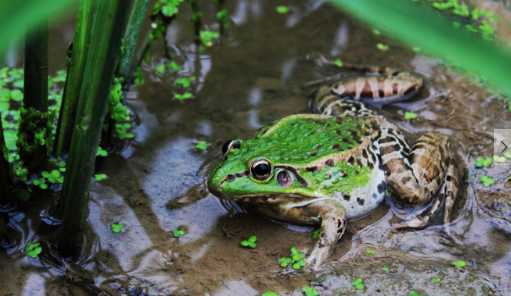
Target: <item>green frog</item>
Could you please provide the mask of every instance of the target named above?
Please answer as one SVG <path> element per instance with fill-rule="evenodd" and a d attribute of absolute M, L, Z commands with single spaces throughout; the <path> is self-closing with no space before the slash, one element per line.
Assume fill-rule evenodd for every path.
<path fill-rule="evenodd" d="M 398 127 L 365 105 L 381 106 L 412 97 L 422 87 L 422 79 L 415 74 L 389 70 L 375 75 L 340 81 L 319 87 L 312 100 L 312 111 L 316 114 L 298 114 L 285 117 L 259 131 L 252 139 L 227 141 L 223 148 L 224 159 L 210 175 L 208 181 L 209 191 L 220 198 L 256 208 L 260 212 L 272 218 L 292 223 L 310 225 L 320 225 L 321 234 L 305 263 L 313 269 L 318 269 L 331 253 L 336 243 L 345 232 L 347 221 L 363 217 L 378 207 L 389 193 L 395 199 L 407 205 L 424 205 L 424 211 L 393 226 L 397 228 L 423 228 L 442 207 L 444 223 L 448 223 L 451 219 L 454 204 L 458 194 L 460 177 L 448 137 L 434 132 L 425 133 L 411 146 Z"/>

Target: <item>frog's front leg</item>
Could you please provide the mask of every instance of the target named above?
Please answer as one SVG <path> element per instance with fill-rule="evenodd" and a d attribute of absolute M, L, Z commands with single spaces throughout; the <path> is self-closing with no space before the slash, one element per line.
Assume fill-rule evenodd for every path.
<path fill-rule="evenodd" d="M 408 146 L 401 136 L 393 130 L 389 130 L 387 135 L 378 141 L 382 164 L 386 174 L 386 178 L 391 190 L 397 198 L 413 204 L 419 204 L 432 201 L 430 208 L 423 213 L 411 220 L 395 225 L 396 228 L 408 227 L 415 228 L 424 227 L 435 213 L 441 208 L 441 204 L 445 203 L 444 214 L 444 222 L 448 223 L 458 194 L 459 184 L 458 176 L 449 145 L 447 137 L 434 133 L 427 133 L 418 139 L 412 150 Z"/>
<path fill-rule="evenodd" d="M 320 265 L 325 261 L 331 253 L 335 245 L 345 232 L 346 226 L 346 212 L 342 205 L 333 199 L 327 199 L 312 203 L 306 207 L 307 215 L 312 216 L 319 217 L 321 225 L 321 233 L 319 238 L 312 251 L 307 258 L 306 261 L 307 266 L 315 270 L 319 269 Z"/>

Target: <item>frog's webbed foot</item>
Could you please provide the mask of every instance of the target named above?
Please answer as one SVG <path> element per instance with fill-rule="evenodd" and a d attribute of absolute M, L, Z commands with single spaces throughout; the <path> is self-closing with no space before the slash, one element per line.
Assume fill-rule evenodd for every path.
<path fill-rule="evenodd" d="M 318 270 L 323 262 L 325 262 L 328 257 L 331 253 L 336 243 L 342 236 L 346 228 L 346 213 L 343 207 L 334 200 L 324 200 L 310 206 L 311 208 L 316 210 L 321 218 L 321 233 L 319 239 L 310 254 L 306 259 L 306 265 L 313 270 Z"/>

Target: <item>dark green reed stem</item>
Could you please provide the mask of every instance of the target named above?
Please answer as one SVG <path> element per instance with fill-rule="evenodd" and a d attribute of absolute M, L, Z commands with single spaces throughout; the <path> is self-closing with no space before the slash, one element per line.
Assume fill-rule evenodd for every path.
<path fill-rule="evenodd" d="M 25 45 L 24 81 L 24 108 L 33 108 L 38 111 L 42 112 L 46 112 L 48 108 L 48 34 L 47 25 L 43 25 L 39 30 L 35 31 L 28 35 Z"/>
<path fill-rule="evenodd" d="M 73 129 L 62 195 L 55 214 L 64 221 L 58 240 L 59 249 L 69 255 L 76 255 L 80 245 L 86 219 L 88 215 L 89 185 L 93 174 L 97 148 L 99 143 L 102 126 L 107 110 L 109 95 L 116 65 L 119 59 L 121 41 L 124 34 L 133 0 L 81 0 L 81 11 L 90 11 L 91 15 L 86 26 L 94 38 L 87 38 L 87 42 L 82 45 L 88 49 L 80 48 L 75 48 L 77 54 L 86 54 L 81 77 L 82 82 L 78 93 L 75 123 Z M 68 79 L 72 81 L 77 78 L 70 73 Z"/>
<path fill-rule="evenodd" d="M 216 18 L 218 22 L 219 26 L 219 33 L 223 35 L 225 31 L 228 21 L 228 14 L 226 9 L 225 8 L 225 0 L 215 0 L 215 1 L 217 8 L 217 13 Z"/>
<path fill-rule="evenodd" d="M 153 6 L 154 1 L 148 0 L 134 0 L 132 9 L 125 35 L 122 42 L 122 49 L 121 58 L 119 66 L 119 74 L 123 77 L 125 81 L 129 82 L 133 76 L 140 55 L 139 44 L 145 43 L 145 39 L 142 34 L 146 18 L 151 11 L 149 8 Z"/>
<path fill-rule="evenodd" d="M 200 33 L 202 26 L 202 14 L 197 0 L 188 0 L 190 4 L 192 11 L 192 21 L 194 25 L 195 42 L 200 45 Z"/>
<path fill-rule="evenodd" d="M 1 113 L 0 116 L 0 205 L 8 201 L 9 196 L 10 192 L 9 193 L 10 187 L 10 173 L 9 165 L 5 157 L 4 151 L 5 147 L 4 134 L 2 126 Z"/>
<path fill-rule="evenodd" d="M 64 89 L 63 98 L 57 128 L 57 133 L 53 151 L 54 156 L 61 156 L 68 153 L 72 132 L 75 122 L 76 107 L 77 107 L 79 95 L 82 84 L 83 75 L 85 68 L 87 55 L 92 36 L 93 4 L 88 1 L 82 1 L 80 8 L 71 51 L 71 59 L 68 67 L 66 83 Z"/>

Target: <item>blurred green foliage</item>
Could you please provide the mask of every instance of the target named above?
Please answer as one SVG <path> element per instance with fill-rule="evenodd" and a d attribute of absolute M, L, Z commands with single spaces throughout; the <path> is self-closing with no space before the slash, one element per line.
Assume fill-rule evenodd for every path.
<path fill-rule="evenodd" d="M 56 15 L 57 15 L 72 4 L 75 0 L 4 0 L 0 0 L 0 54 L 4 53 L 7 48 L 13 43 L 21 39 L 28 31 L 47 19 L 54 20 Z"/>
<path fill-rule="evenodd" d="M 439 57 L 452 65 L 457 66 L 477 76 L 502 92 L 511 99 L 511 84 L 508 80 L 511 76 L 511 51 L 496 41 L 490 40 L 494 33 L 492 23 L 493 15 L 476 8 L 472 9 L 456 0 L 442 1 L 380 0 L 329 0 L 334 4 L 389 35 L 413 47 L 419 47 L 424 53 Z M 447 11 L 457 16 L 470 19 L 476 23 L 469 22 L 462 26 L 459 21 L 446 16 L 437 10 Z"/>

